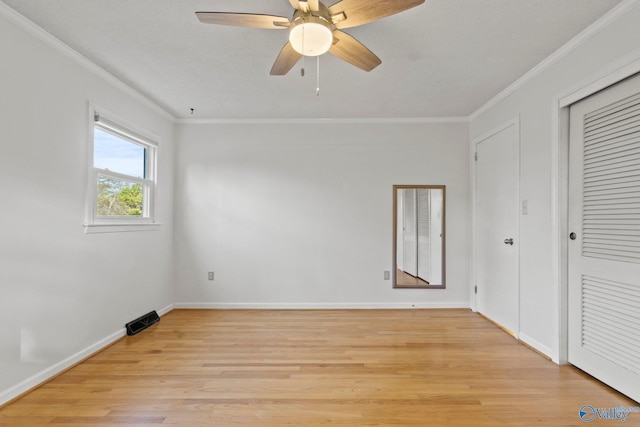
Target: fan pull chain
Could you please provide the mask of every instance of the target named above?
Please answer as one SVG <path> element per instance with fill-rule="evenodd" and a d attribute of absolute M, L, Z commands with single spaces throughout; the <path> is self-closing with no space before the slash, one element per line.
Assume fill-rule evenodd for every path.
<path fill-rule="evenodd" d="M 305 55 L 303 55 L 302 60 L 302 67 L 300 71 L 301 75 L 301 77 L 304 77 L 305 73 Z M 302 45 L 302 50 L 304 53 L 305 29 L 305 28 L 303 24 L 302 30 L 302 41 L 301 39 Z M 301 19 L 303 19 L 303 23 L 304 25 L 304 18 Z"/>
<path fill-rule="evenodd" d="M 316 96 L 319 96 L 320 92 L 320 56 L 317 56 L 317 68 L 317 73 L 316 92 Z"/>

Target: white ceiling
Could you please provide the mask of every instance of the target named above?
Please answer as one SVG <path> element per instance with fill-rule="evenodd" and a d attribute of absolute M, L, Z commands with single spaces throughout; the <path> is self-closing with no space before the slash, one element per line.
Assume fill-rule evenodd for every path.
<path fill-rule="evenodd" d="M 261 13 L 290 17 L 293 10 L 286 0 L 1 0 L 8 5 L 178 118 L 217 119 L 388 118 L 466 117 L 617 5 L 622 0 L 428 0 L 416 8 L 345 31 L 363 43 L 381 58 L 382 64 L 368 74 L 328 54 L 320 58 L 320 95 L 316 96 L 316 58 L 305 58 L 305 78 L 300 75 L 301 60 L 287 76 L 269 76 L 272 64 L 287 39 L 287 31 L 206 25 L 196 20 L 195 11 L 215 11 Z"/>

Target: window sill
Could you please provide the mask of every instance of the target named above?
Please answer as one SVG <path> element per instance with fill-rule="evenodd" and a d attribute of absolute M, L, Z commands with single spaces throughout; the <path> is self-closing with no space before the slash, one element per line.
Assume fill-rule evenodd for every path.
<path fill-rule="evenodd" d="M 114 223 L 110 224 L 100 223 L 98 224 L 84 224 L 85 234 L 106 233 L 130 232 L 149 231 L 158 231 L 162 224 L 156 223 Z"/>

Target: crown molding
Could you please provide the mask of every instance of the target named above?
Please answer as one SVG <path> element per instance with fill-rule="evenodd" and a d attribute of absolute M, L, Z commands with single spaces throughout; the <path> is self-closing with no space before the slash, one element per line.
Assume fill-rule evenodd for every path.
<path fill-rule="evenodd" d="M 179 124 L 193 124 L 204 125 L 211 124 L 234 125 L 249 124 L 253 125 L 274 124 L 429 124 L 452 123 L 469 123 L 469 117 L 425 117 L 421 118 L 293 118 L 289 119 L 283 118 L 269 118 L 225 119 L 176 119 L 175 122 Z"/>
<path fill-rule="evenodd" d="M 594 36 L 640 4 L 640 0 L 625 0 L 619 4 L 557 50 L 530 70 L 517 80 L 469 115 L 469 120 L 474 120 L 480 115 L 488 110 L 512 94 L 518 89 L 533 79 L 558 62 Z"/>
<path fill-rule="evenodd" d="M 75 50 L 48 32 L 1 1 L 0 2 L 0 16 L 5 18 L 25 31 L 85 69 L 145 105 L 164 118 L 169 120 L 175 123 L 176 118 L 166 110 L 121 80 Z"/>

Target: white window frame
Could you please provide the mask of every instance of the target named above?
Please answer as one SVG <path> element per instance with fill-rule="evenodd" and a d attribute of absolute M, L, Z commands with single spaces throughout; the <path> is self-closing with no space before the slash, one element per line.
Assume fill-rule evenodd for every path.
<path fill-rule="evenodd" d="M 89 127 L 88 172 L 85 223 L 85 233 L 121 232 L 130 231 L 153 231 L 158 229 L 160 225 L 157 221 L 156 214 L 157 168 L 158 138 L 147 132 L 139 130 L 105 110 L 90 104 L 89 109 Z M 140 178 L 100 168 L 94 167 L 94 154 L 95 132 L 97 128 L 145 148 L 145 178 Z M 143 216 L 102 216 L 97 214 L 97 191 L 98 175 L 141 184 L 143 191 Z"/>

